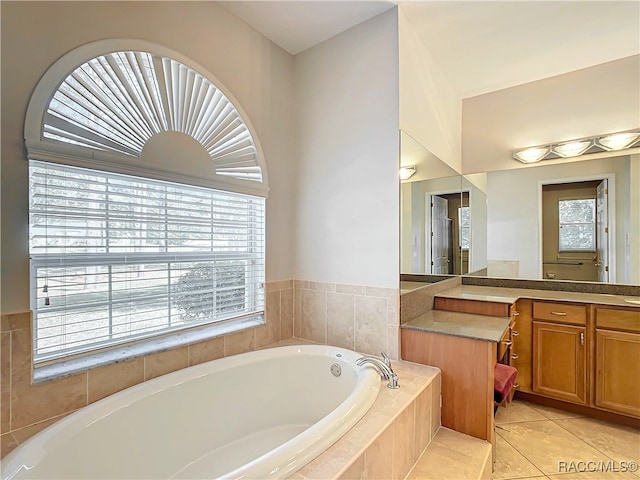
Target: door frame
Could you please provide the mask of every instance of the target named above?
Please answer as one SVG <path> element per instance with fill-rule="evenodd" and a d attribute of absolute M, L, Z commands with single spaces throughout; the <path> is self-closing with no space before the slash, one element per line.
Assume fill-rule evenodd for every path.
<path fill-rule="evenodd" d="M 567 183 L 574 183 L 586 181 L 600 181 L 606 179 L 608 180 L 608 193 L 609 197 L 608 206 L 609 232 L 608 239 L 609 261 L 609 283 L 617 283 L 616 254 L 615 246 L 616 242 L 615 180 L 615 173 L 607 173 L 605 174 L 594 174 L 586 176 L 568 177 L 554 179 L 552 178 L 538 181 L 538 240 L 539 278 L 544 280 L 542 260 L 543 256 L 543 244 L 542 240 L 543 224 L 542 212 L 543 207 L 542 190 L 543 186 Z"/>

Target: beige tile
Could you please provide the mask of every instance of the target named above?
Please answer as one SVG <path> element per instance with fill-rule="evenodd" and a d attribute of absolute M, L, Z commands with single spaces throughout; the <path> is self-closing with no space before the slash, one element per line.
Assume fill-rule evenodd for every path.
<path fill-rule="evenodd" d="M 430 384 L 419 394 L 415 401 L 415 458 L 418 458 L 431 441 L 431 434 L 432 404 L 433 398 L 432 385 Z"/>
<path fill-rule="evenodd" d="M 11 377 L 11 332 L 2 332 L 0 335 L 0 434 L 10 431 L 10 421 Z"/>
<path fill-rule="evenodd" d="M 429 447 L 420 458 L 411 472 L 407 477 L 408 480 L 476 479 L 480 476 L 490 455 L 490 445 L 484 441 L 443 428 L 441 428 Z"/>
<path fill-rule="evenodd" d="M 544 474 L 530 462 L 519 452 L 499 435 L 496 435 L 496 461 L 494 467 L 493 480 L 541 476 Z"/>
<path fill-rule="evenodd" d="M 353 295 L 329 292 L 327 295 L 327 344 L 342 347 L 353 350 L 354 348 L 354 320 L 355 312 L 354 299 Z"/>
<path fill-rule="evenodd" d="M 281 339 L 287 339 L 293 337 L 294 325 L 294 310 L 293 301 L 294 297 L 293 293 L 293 289 L 289 289 L 281 291 Z"/>
<path fill-rule="evenodd" d="M 96 368 L 88 371 L 88 403 L 92 403 L 124 389 L 143 382 L 144 380 L 144 358 L 135 359 L 101 367 Z"/>
<path fill-rule="evenodd" d="M 18 442 L 15 439 L 11 433 L 8 433 L 0 435 L 0 459 L 6 455 L 18 446 Z"/>
<path fill-rule="evenodd" d="M 400 330 L 398 326 L 391 326 L 387 325 L 387 345 L 386 352 L 390 359 L 395 360 L 400 360 Z"/>
<path fill-rule="evenodd" d="M 567 431 L 552 421 L 543 421 L 512 423 L 495 431 L 506 441 L 517 448 L 531 463 L 545 474 L 549 475 L 558 474 L 559 462 L 582 461 L 586 462 L 603 460 L 604 455 Z"/>
<path fill-rule="evenodd" d="M 380 355 L 380 352 L 387 349 L 387 324 L 386 320 L 387 300 L 384 298 L 355 296 L 355 350 L 359 352 L 376 355 Z"/>
<path fill-rule="evenodd" d="M 326 343 L 326 308 L 327 304 L 326 297 L 326 292 L 313 290 L 303 290 L 300 292 L 301 332 L 301 337 L 322 344 Z"/>
<path fill-rule="evenodd" d="M 68 413 L 51 418 L 28 426 L 15 430 L 12 432 L 17 442 L 21 444 L 36 434 L 53 424 L 74 412 L 68 412 Z"/>
<path fill-rule="evenodd" d="M 588 418 L 578 418 L 574 419 L 556 420 L 554 422 L 616 462 L 629 461 L 640 463 L 640 431 L 634 429 L 629 427 L 607 423 L 599 420 Z"/>
<path fill-rule="evenodd" d="M 366 295 L 366 287 L 362 286 L 356 285 L 336 284 L 336 293 L 342 293 L 354 295 Z"/>
<path fill-rule="evenodd" d="M 224 336 L 224 357 L 253 351 L 255 347 L 254 342 L 254 334 L 253 329 L 246 330 Z"/>
<path fill-rule="evenodd" d="M 308 284 L 306 288 L 311 290 L 318 291 L 331 292 L 335 292 L 336 290 L 336 284 L 332 283 L 323 282 L 319 282 L 309 281 Z"/>
<path fill-rule="evenodd" d="M 147 380 L 188 367 L 188 346 L 182 347 L 150 355 L 144 357 L 144 378 Z"/>
<path fill-rule="evenodd" d="M 384 288 L 376 287 L 365 286 L 365 295 L 371 297 L 377 297 L 382 298 L 389 299 L 393 298 L 399 294 L 397 289 Z"/>
<path fill-rule="evenodd" d="M 301 305 L 302 291 L 301 289 L 295 289 L 294 292 L 294 337 L 302 338 L 302 309 Z"/>
<path fill-rule="evenodd" d="M 387 298 L 387 324 L 393 326 L 399 326 L 400 322 L 399 323 L 398 304 L 398 299 L 394 298 Z"/>
<path fill-rule="evenodd" d="M 312 461 L 300 470 L 297 473 L 311 480 L 316 480 L 334 478 L 343 470 L 345 465 L 350 464 L 354 458 L 360 454 L 358 446 L 351 441 L 349 437 L 345 436 L 339 441 L 331 446 L 321 455 Z"/>
<path fill-rule="evenodd" d="M 363 480 L 365 471 L 364 460 L 364 454 L 362 454 L 343 472 L 336 477 L 340 480 Z"/>
<path fill-rule="evenodd" d="M 11 333 L 11 347 L 10 351 L 11 357 L 11 377 L 12 387 L 19 385 L 26 386 L 31 384 L 32 378 L 32 345 L 31 340 L 32 338 L 30 330 L 13 330 Z"/>
<path fill-rule="evenodd" d="M 404 478 L 407 474 L 417 459 L 416 454 L 416 450 L 414 445 L 415 431 L 414 417 L 415 413 L 415 404 L 412 402 L 407 408 L 403 410 L 393 423 L 393 449 L 392 478 Z"/>
<path fill-rule="evenodd" d="M 553 420 L 560 419 L 573 418 L 577 418 L 582 417 L 582 415 L 575 413 L 565 411 L 546 406 L 533 403 L 528 403 L 529 406 L 535 410 L 548 419 Z"/>
<path fill-rule="evenodd" d="M 267 294 L 266 301 L 266 324 L 255 329 L 255 346 L 258 348 L 274 343 L 280 340 L 280 328 L 281 306 L 281 295 L 280 291 L 276 291 Z"/>
<path fill-rule="evenodd" d="M 12 382 L 11 410 L 11 429 L 14 430 L 73 411 L 87 405 L 87 372 L 84 373 L 39 384 L 34 385 Z"/>
<path fill-rule="evenodd" d="M 496 425 L 506 424 L 516 422 L 546 420 L 548 419 L 535 409 L 529 404 L 515 399 L 513 402 L 505 407 L 499 407 L 495 416 L 495 421 Z"/>
<path fill-rule="evenodd" d="M 189 345 L 189 349 L 188 353 L 189 357 L 189 364 L 190 366 L 206 362 L 224 357 L 224 338 L 222 337 L 215 338 Z"/>
<path fill-rule="evenodd" d="M 0 331 L 4 332 L 8 331 L 17 330 L 31 330 L 31 311 L 26 311 L 28 312 L 24 312 L 9 314 L 5 314 L 0 316 Z"/>
<path fill-rule="evenodd" d="M 555 475 L 549 475 L 547 478 L 551 480 L 637 480 L 638 477 L 627 471 L 585 471 L 587 472 L 570 473 Z"/>
<path fill-rule="evenodd" d="M 280 280 L 282 281 L 268 282 L 266 285 L 266 292 L 268 293 L 292 288 L 293 284 L 292 280 Z"/>
<path fill-rule="evenodd" d="M 393 425 L 384 430 L 372 444 L 365 450 L 365 478 L 368 480 L 386 480 L 392 478 L 392 461 L 389 452 L 393 452 Z"/>
<path fill-rule="evenodd" d="M 432 403 L 431 438 L 433 439 L 437 433 L 441 425 L 441 384 L 442 374 L 438 372 L 437 378 L 433 380 L 431 384 L 432 388 L 432 392 L 433 398 Z"/>

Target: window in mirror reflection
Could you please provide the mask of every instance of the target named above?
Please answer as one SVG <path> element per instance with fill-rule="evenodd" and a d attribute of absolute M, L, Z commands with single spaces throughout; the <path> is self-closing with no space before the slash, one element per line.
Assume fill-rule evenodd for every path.
<path fill-rule="evenodd" d="M 572 251 L 584 251 L 595 252 L 596 248 L 595 221 L 595 211 L 596 205 L 595 198 L 580 198 L 578 199 L 567 199 L 559 200 L 558 204 L 559 218 L 559 244 L 561 252 Z"/>

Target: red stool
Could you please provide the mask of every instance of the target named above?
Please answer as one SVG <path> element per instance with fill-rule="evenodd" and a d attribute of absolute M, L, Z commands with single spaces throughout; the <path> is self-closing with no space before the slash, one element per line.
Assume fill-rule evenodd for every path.
<path fill-rule="evenodd" d="M 497 363 L 494 370 L 494 405 L 495 403 L 494 413 L 498 406 L 504 406 L 512 401 L 515 390 L 516 382 L 518 373 L 516 368 L 501 363 Z"/>

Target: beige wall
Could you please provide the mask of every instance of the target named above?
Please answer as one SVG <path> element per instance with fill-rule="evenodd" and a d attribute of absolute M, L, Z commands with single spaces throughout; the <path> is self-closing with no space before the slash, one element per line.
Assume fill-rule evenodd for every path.
<path fill-rule="evenodd" d="M 296 119 L 295 210 L 295 279 L 397 289 L 399 275 L 398 254 L 399 206 L 398 157 L 399 143 L 398 120 L 398 53 L 397 10 L 392 9 L 296 56 L 294 62 Z"/>
<path fill-rule="evenodd" d="M 2 140 L 1 148 L 2 204 L 2 288 L 1 313 L 22 312 L 29 309 L 27 164 L 23 144 L 24 117 L 31 94 L 40 77 L 63 54 L 83 44 L 106 38 L 136 38 L 156 43 L 169 48 L 190 58 L 214 74 L 237 99 L 255 127 L 265 154 L 270 186 L 267 210 L 267 281 L 293 279 L 292 238 L 292 118 L 293 58 L 288 54 L 214 2 L 2 2 L 1 6 L 2 20 Z"/>
<path fill-rule="evenodd" d="M 466 99 L 462 103 L 462 173 L 471 173 L 520 168 L 525 166 L 512 158 L 512 151 L 516 149 L 628 130 L 639 127 L 640 111 L 640 56 L 636 55 L 596 66 Z"/>
<path fill-rule="evenodd" d="M 457 172 L 461 172 L 461 99 L 450 82 L 429 54 L 429 45 L 424 45 L 411 22 L 411 17 L 405 14 L 402 4 L 398 12 L 399 28 L 400 115 L 400 128 L 414 138 L 430 152 L 445 162 Z"/>

